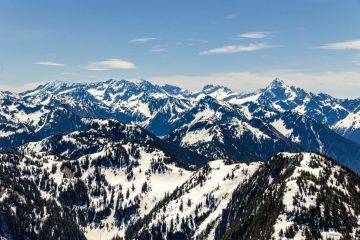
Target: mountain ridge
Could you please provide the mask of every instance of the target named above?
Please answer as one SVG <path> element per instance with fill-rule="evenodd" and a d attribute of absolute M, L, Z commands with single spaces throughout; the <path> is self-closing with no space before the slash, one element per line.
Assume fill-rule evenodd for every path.
<path fill-rule="evenodd" d="M 358 145 L 348 142 L 348 139 L 355 142 L 360 139 L 360 100 L 340 100 L 325 94 L 313 94 L 302 89 L 286 85 L 284 81 L 277 78 L 266 87 L 251 93 L 244 94 L 233 92 L 228 88 L 220 86 L 211 85 L 205 86 L 202 92 L 192 92 L 170 85 L 160 86 L 144 80 L 134 82 L 111 79 L 103 82 L 81 83 L 69 83 L 58 81 L 47 83 L 36 88 L 16 95 L 9 93 L 3 93 L 4 98 L 0 100 L 1 109 L 0 114 L 0 148 L 5 149 L 18 146 L 26 142 L 37 141 L 45 137 L 55 134 L 80 130 L 84 127 L 81 118 L 96 118 L 112 119 L 141 126 L 154 134 L 167 140 L 170 144 L 179 145 L 182 140 L 176 134 L 181 129 L 188 129 L 189 134 L 196 135 L 201 139 L 210 139 L 210 136 L 202 136 L 195 132 L 190 133 L 191 125 L 206 121 L 214 126 L 214 131 L 221 128 L 215 126 L 227 125 L 227 136 L 232 135 L 231 142 L 242 141 L 242 134 L 248 132 L 253 134 L 252 138 L 256 138 L 255 132 L 268 135 L 274 143 L 269 145 L 271 150 L 266 154 L 260 153 L 256 154 L 246 153 L 246 149 L 255 149 L 256 143 L 250 138 L 239 145 L 227 150 L 220 142 L 214 145 L 214 149 L 219 149 L 218 156 L 229 158 L 233 157 L 251 160 L 265 160 L 271 155 L 281 150 L 310 150 L 326 153 L 342 162 L 348 162 L 350 166 L 356 166 L 355 170 L 360 172 L 354 159 L 358 156 Z M 278 118 L 290 111 L 310 118 L 305 118 L 308 126 L 317 126 L 312 128 L 317 140 L 322 139 L 320 143 L 310 145 L 302 140 L 307 136 L 306 129 L 288 122 L 291 132 L 300 132 L 297 136 L 287 137 L 289 133 L 279 122 L 273 124 L 273 119 Z M 339 147 L 337 153 L 331 150 L 329 146 L 344 146 L 348 144 L 354 149 L 350 154 L 343 148 Z M 328 128 L 342 136 L 340 137 L 330 132 L 321 130 Z M 244 153 L 237 156 L 233 154 L 224 154 L 239 151 Z M 284 142 L 281 147 L 276 147 L 276 141 Z M 197 147 L 189 145 L 185 148 L 189 150 Z M 236 137 L 231 131 L 235 131 L 239 133 Z M 206 154 L 210 159 L 216 157 Z M 283 128 L 274 130 L 274 126 Z M 324 141 L 333 141 L 324 145 Z M 261 133 L 262 128 L 267 134 Z M 340 143 L 337 145 L 334 139 Z"/>

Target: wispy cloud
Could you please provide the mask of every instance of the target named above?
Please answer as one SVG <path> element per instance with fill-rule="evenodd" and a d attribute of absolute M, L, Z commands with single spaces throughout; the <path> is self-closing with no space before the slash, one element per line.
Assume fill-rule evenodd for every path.
<path fill-rule="evenodd" d="M 243 38 L 258 39 L 263 39 L 269 37 L 271 34 L 271 32 L 245 32 L 247 33 L 243 33 L 236 36 L 239 38 Z"/>
<path fill-rule="evenodd" d="M 35 62 L 34 64 L 41 65 L 51 66 L 62 67 L 67 65 L 65 64 L 59 63 L 51 61 L 37 61 L 39 62 Z"/>
<path fill-rule="evenodd" d="M 140 44 L 144 44 L 151 41 L 158 40 L 158 38 L 154 37 L 140 37 L 142 38 L 138 38 L 130 40 L 130 42 Z"/>
<path fill-rule="evenodd" d="M 333 43 L 325 44 L 321 46 L 320 46 L 316 48 L 325 49 L 342 50 L 360 50 L 360 39 L 353 39 L 355 40 L 350 40 L 346 41 Z"/>
<path fill-rule="evenodd" d="M 260 43 L 258 44 L 238 45 L 229 45 L 217 48 L 210 49 L 199 53 L 199 55 L 219 54 L 227 54 L 244 52 L 248 52 L 255 51 L 263 49 L 272 48 L 276 46 L 269 45 L 266 43 Z"/>
<path fill-rule="evenodd" d="M 149 48 L 149 52 L 166 52 L 167 50 L 167 49 L 160 46 L 156 46 L 154 47 L 150 49 Z"/>
<path fill-rule="evenodd" d="M 119 59 L 106 59 L 108 60 L 101 61 L 91 62 L 83 68 L 90 70 L 97 71 L 102 71 L 114 69 L 135 69 L 136 67 L 134 63 L 127 61 L 126 61 Z"/>

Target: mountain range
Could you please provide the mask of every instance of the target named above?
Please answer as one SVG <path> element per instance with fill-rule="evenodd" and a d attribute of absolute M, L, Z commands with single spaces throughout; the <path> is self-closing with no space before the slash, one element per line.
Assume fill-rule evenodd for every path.
<path fill-rule="evenodd" d="M 338 99 L 324 93 L 316 94 L 286 84 L 277 78 L 264 88 L 250 93 L 239 93 L 222 86 L 207 85 L 201 91 L 193 92 L 170 85 L 159 86 L 144 80 L 137 81 L 111 80 L 102 82 L 84 83 L 51 82 L 22 93 L 0 92 L 0 237 L 5 239 L 50 239 L 317 239 L 360 239 L 360 114 L 360 99 Z"/>
<path fill-rule="evenodd" d="M 358 160 L 360 156 L 360 99 L 337 99 L 323 93 L 315 94 L 293 86 L 288 86 L 282 80 L 276 79 L 266 87 L 251 93 L 236 93 L 225 87 L 208 85 L 199 92 L 193 92 L 170 85 L 159 86 L 144 80 L 134 82 L 123 80 L 109 80 L 104 82 L 86 83 L 69 83 L 58 81 L 48 83 L 31 90 L 17 94 L 6 92 L 1 92 L 0 133 L 0 146 L 4 151 L 29 142 L 36 141 L 55 134 L 84 129 L 83 119 L 112 119 L 127 123 L 137 124 L 157 136 L 163 138 L 166 142 L 211 160 L 220 158 L 246 161 L 265 160 L 280 151 L 308 151 L 324 153 L 338 160 L 359 173 L 360 165 Z"/>

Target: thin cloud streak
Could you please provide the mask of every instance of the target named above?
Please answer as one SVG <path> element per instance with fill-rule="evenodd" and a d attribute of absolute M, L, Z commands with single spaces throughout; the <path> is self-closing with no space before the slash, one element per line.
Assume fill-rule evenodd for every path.
<path fill-rule="evenodd" d="M 40 61 L 36 62 L 33 64 L 40 65 L 52 66 L 61 67 L 66 66 L 66 64 L 54 62 L 52 61 Z"/>
<path fill-rule="evenodd" d="M 324 45 L 317 47 L 318 48 L 322 49 L 339 50 L 360 50 L 360 39 L 354 39 L 352 40 L 351 40 L 340 42 L 324 44 Z"/>
<path fill-rule="evenodd" d="M 248 32 L 241 34 L 237 35 L 238 38 L 242 38 L 259 39 L 263 39 L 269 37 L 271 34 L 271 32 Z"/>
<path fill-rule="evenodd" d="M 268 45 L 267 43 L 258 43 L 258 44 L 238 45 L 229 45 L 217 48 L 215 48 L 200 52 L 199 55 L 221 54 L 228 54 L 244 52 L 250 52 L 260 50 L 262 49 L 273 48 L 277 46 Z"/>
<path fill-rule="evenodd" d="M 154 53 L 159 52 L 165 52 L 168 50 L 165 48 L 156 47 L 148 50 L 150 51 L 148 52 L 156 52 Z"/>
<path fill-rule="evenodd" d="M 91 62 L 87 65 L 84 68 L 88 70 L 97 71 L 103 71 L 115 69 L 135 69 L 136 67 L 134 63 L 127 61 L 119 59 L 106 59 L 108 60 L 93 62 Z"/>
<path fill-rule="evenodd" d="M 151 41 L 159 40 L 158 38 L 152 37 L 141 37 L 143 38 L 138 38 L 130 40 L 130 42 L 140 44 L 144 44 Z"/>

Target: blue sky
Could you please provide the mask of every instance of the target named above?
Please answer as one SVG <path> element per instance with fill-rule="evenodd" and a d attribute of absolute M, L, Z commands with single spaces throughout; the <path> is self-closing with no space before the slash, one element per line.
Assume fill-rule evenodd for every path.
<path fill-rule="evenodd" d="M 264 86 L 275 77 L 280 77 L 290 84 L 294 84 L 316 92 L 324 91 L 339 97 L 360 97 L 360 0 L 276 0 L 212 1 L 198 0 L 168 1 L 162 0 L 144 1 L 106 1 L 78 0 L 48 1 L 40 0 L 34 1 L 0 0 L 0 89 L 19 91 L 50 80 L 80 81 L 99 81 L 111 78 L 122 79 L 131 79 L 144 78 L 160 84 L 169 83 L 192 89 L 200 89 L 204 84 L 211 83 L 226 85 L 238 91 L 247 91 Z"/>

